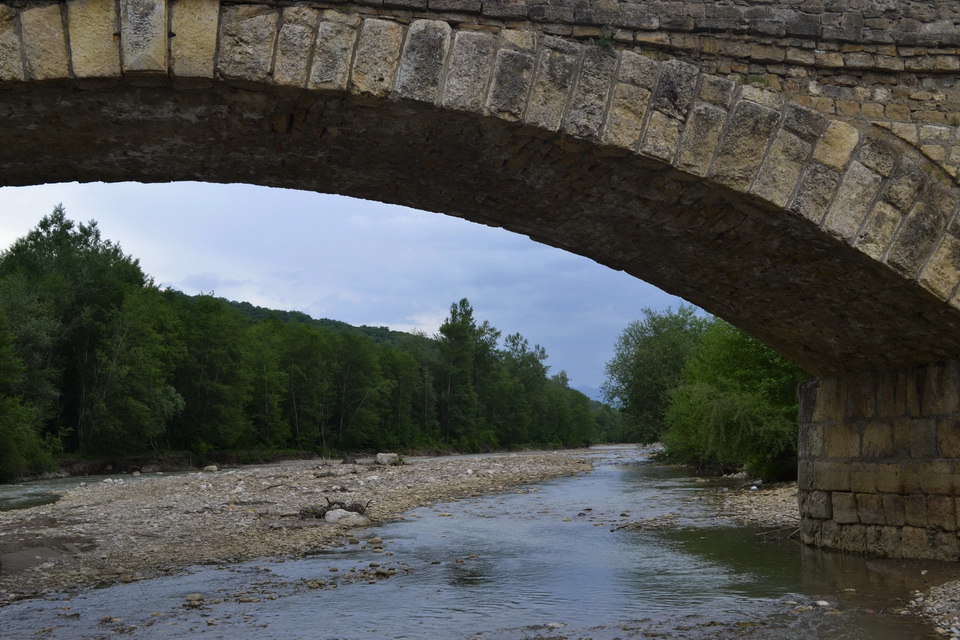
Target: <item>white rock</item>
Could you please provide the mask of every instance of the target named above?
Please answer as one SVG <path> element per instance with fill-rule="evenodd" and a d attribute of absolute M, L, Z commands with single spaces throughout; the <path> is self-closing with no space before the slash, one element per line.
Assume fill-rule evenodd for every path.
<path fill-rule="evenodd" d="M 218 466 L 216 465 L 209 465 L 205 467 L 204 466 L 203 471 L 210 472 L 215 472 L 219 470 Z"/>
<path fill-rule="evenodd" d="M 336 523 L 345 524 L 349 526 L 363 526 L 370 523 L 369 519 L 357 513 L 341 509 L 333 509 L 325 514 L 324 521 L 331 523 Z"/>
<path fill-rule="evenodd" d="M 376 464 L 383 465 L 388 465 L 395 466 L 400 464 L 399 454 L 394 453 L 376 453 Z"/>

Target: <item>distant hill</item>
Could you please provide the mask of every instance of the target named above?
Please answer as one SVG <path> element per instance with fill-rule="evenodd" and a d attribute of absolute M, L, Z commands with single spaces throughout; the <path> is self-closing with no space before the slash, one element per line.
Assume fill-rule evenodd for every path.
<path fill-rule="evenodd" d="M 362 335 L 370 339 L 375 343 L 394 347 L 399 346 L 401 342 L 419 338 L 417 335 L 393 330 L 385 326 L 375 327 L 363 325 L 358 327 L 341 321 L 330 319 L 316 319 L 300 311 L 287 311 L 270 309 L 254 305 L 248 302 L 238 302 L 220 298 L 227 304 L 251 319 L 257 321 L 261 321 L 271 316 L 276 317 L 285 323 L 302 323 L 322 327 L 335 332 L 350 332 Z"/>
<path fill-rule="evenodd" d="M 600 389 L 596 387 L 581 385 L 582 386 L 574 385 L 573 388 L 582 393 L 592 400 L 600 402 L 603 402 L 603 395 Z"/>

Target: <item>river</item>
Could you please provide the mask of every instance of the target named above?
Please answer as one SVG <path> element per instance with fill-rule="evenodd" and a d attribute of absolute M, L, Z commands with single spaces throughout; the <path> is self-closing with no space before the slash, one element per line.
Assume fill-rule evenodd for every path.
<path fill-rule="evenodd" d="M 658 466 L 625 449 L 605 449 L 595 454 L 595 470 L 590 474 L 533 485 L 506 495 L 482 497 L 417 509 L 398 521 L 356 532 L 357 540 L 304 559 L 196 567 L 178 575 L 14 603 L 0 610 L 0 638 L 65 640 L 117 638 L 172 640 L 180 638 L 382 640 L 401 638 L 494 640 L 651 638 L 802 638 L 888 640 L 937 637 L 928 626 L 901 611 L 912 592 L 940 579 L 943 564 L 872 560 L 810 549 L 791 541 L 763 542 L 751 528 L 732 526 L 705 497 L 722 488 L 698 481 L 682 470 Z M 636 529 L 624 524 L 649 520 L 671 526 Z"/>

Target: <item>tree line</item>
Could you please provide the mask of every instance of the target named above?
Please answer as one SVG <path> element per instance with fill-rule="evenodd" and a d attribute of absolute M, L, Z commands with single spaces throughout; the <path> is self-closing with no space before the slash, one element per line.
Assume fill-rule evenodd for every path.
<path fill-rule="evenodd" d="M 546 351 L 517 333 L 504 336 L 486 321 L 478 321 L 468 300 L 457 301 L 435 336 L 403 334 L 383 328 L 356 328 L 334 321 L 318 321 L 298 312 L 275 312 L 206 295 L 191 296 L 158 287 L 118 245 L 102 237 L 96 223 L 78 224 L 68 219 L 62 205 L 0 255 L 0 479 L 8 480 L 53 466 L 59 454 L 110 456 L 161 450 L 189 450 L 201 457 L 214 450 L 295 449 L 325 453 L 378 449 L 475 451 L 529 445 L 578 446 L 609 439 L 618 426 L 615 413 L 570 387 L 565 371 L 550 376 Z"/>
<path fill-rule="evenodd" d="M 808 375 L 795 364 L 723 320 L 698 314 L 694 307 L 683 305 L 677 311 L 644 309 L 644 319 L 633 322 L 619 336 L 613 357 L 606 365 L 607 379 L 602 388 L 605 398 L 619 408 L 622 420 L 621 440 L 664 443 L 665 459 L 690 464 L 702 470 L 729 472 L 745 470 L 754 477 L 781 479 L 795 477 L 798 428 L 797 387 Z"/>

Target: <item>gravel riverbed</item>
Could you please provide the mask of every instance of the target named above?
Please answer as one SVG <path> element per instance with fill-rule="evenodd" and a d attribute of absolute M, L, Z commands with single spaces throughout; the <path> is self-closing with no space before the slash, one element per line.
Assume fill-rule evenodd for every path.
<path fill-rule="evenodd" d="M 330 523 L 314 517 L 301 518 L 301 509 L 324 508 L 330 500 L 367 505 L 365 516 L 373 522 L 390 520 L 415 507 L 466 497 L 507 491 L 519 485 L 589 471 L 592 465 L 580 456 L 552 452 L 469 458 L 418 459 L 400 466 L 314 461 L 300 461 L 271 465 L 173 475 L 118 476 L 70 490 L 53 504 L 0 513 L 0 604 L 53 591 L 132 581 L 173 573 L 195 564 L 234 562 L 256 558 L 294 556 L 310 553 L 342 542 L 357 523 Z"/>

